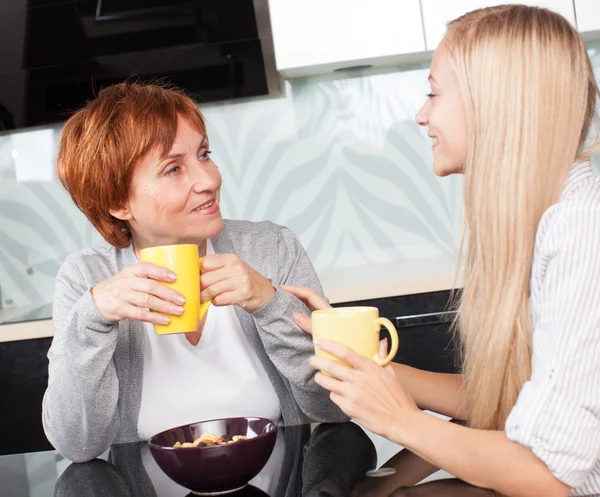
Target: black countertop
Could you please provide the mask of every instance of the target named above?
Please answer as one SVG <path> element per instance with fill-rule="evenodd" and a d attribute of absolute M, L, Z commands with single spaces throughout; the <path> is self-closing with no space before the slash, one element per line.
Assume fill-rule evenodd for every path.
<path fill-rule="evenodd" d="M 371 440 L 359 426 L 353 423 L 318 425 L 313 431 L 309 425 L 278 428 L 278 441 L 270 459 L 261 472 L 246 488 L 227 495 L 246 496 L 295 497 L 304 496 L 349 497 L 357 481 L 378 483 L 383 478 L 394 478 L 383 470 L 375 471 L 377 460 L 376 450 Z M 102 457 L 85 463 L 71 463 L 54 451 L 0 456 L 0 494 L 12 497 L 41 497 L 50 496 L 87 497 L 156 496 L 191 497 L 193 493 L 169 479 L 155 463 L 145 442 L 113 445 Z M 441 480 L 411 489 L 397 491 L 394 495 L 438 495 L 451 496 L 488 495 L 480 490 L 460 483 L 455 480 Z M 374 491 L 367 490 L 363 495 L 379 495 Z"/>

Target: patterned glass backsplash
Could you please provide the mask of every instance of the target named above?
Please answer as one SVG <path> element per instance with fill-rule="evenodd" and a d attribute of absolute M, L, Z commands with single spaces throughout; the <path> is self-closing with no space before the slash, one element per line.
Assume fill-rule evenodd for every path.
<path fill-rule="evenodd" d="M 339 270 L 352 278 L 352 269 L 398 262 L 454 260 L 461 226 L 461 178 L 438 178 L 431 172 L 431 143 L 425 132 L 413 120 L 429 89 L 427 81 L 428 67 L 422 66 L 360 75 L 313 78 L 285 83 L 283 96 L 259 98 L 243 102 L 199 105 L 206 118 L 213 157 L 223 174 L 222 213 L 231 219 L 268 220 L 290 227 L 300 238 L 320 275 Z M 52 302 L 55 275 L 67 254 L 104 242 L 73 203 L 56 178 L 55 157 L 61 125 L 0 136 L 0 309 L 43 306 Z M 600 42 L 589 45 L 589 51 L 600 79 Z"/>

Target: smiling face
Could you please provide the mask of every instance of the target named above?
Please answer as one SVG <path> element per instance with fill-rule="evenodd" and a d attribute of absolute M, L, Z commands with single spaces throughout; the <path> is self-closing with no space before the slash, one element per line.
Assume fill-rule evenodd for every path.
<path fill-rule="evenodd" d="M 137 251 L 146 247 L 172 244 L 189 243 L 199 244 L 221 232 L 223 225 L 219 204 L 222 179 L 218 169 L 210 157 L 208 138 L 189 124 L 186 120 L 179 116 L 176 136 L 171 149 L 166 156 L 161 156 L 159 149 L 152 151 L 136 164 L 131 180 L 129 200 L 124 208 L 111 212 L 113 216 L 126 222 L 130 228 L 132 241 Z"/>
<path fill-rule="evenodd" d="M 445 176 L 455 173 L 462 173 L 467 155 L 468 131 L 466 115 L 462 97 L 456 75 L 449 62 L 446 38 L 440 44 L 433 57 L 429 78 L 431 90 L 427 100 L 415 118 L 418 125 L 428 127 L 428 136 L 432 138 L 434 161 L 433 168 L 436 175 Z"/>

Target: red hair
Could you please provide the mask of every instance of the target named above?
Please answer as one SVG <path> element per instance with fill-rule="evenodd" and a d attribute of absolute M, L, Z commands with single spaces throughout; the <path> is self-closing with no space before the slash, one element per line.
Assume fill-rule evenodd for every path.
<path fill-rule="evenodd" d="M 150 152 L 157 150 L 163 155 L 167 155 L 173 144 L 177 131 L 178 116 L 185 118 L 193 128 L 205 135 L 206 129 L 203 117 L 194 101 L 179 90 L 161 85 L 123 82 L 101 90 L 98 96 L 67 120 L 61 134 L 57 162 L 58 177 L 75 203 L 102 236 L 112 245 L 123 249 L 130 245 L 130 235 L 126 223 L 114 217 L 109 212 L 126 206 L 129 196 L 131 179 L 135 165 Z"/>

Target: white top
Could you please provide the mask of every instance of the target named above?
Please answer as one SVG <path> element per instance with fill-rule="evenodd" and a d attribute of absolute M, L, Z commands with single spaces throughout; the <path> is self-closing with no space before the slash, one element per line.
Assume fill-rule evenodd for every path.
<path fill-rule="evenodd" d="M 246 338 L 233 306 L 217 307 L 210 305 L 202 336 L 197 346 L 192 346 L 183 334 L 157 335 L 151 324 L 146 323 L 144 352 L 142 397 L 138 425 L 138 435 L 143 440 L 147 440 L 157 433 L 180 425 L 217 418 L 243 416 L 263 417 L 277 421 L 281 415 L 279 399 L 259 359 L 254 353 Z M 207 245 L 207 253 L 214 253 L 210 240 Z"/>
<path fill-rule="evenodd" d="M 509 438 L 530 448 L 549 468 L 559 480 L 572 487 L 571 496 L 600 495 L 600 178 L 595 176 L 590 162 L 586 161 L 573 167 L 560 201 L 549 209 L 542 218 L 537 231 L 531 279 L 531 304 L 533 327 L 532 377 L 526 382 L 506 423 L 505 430 Z"/>

